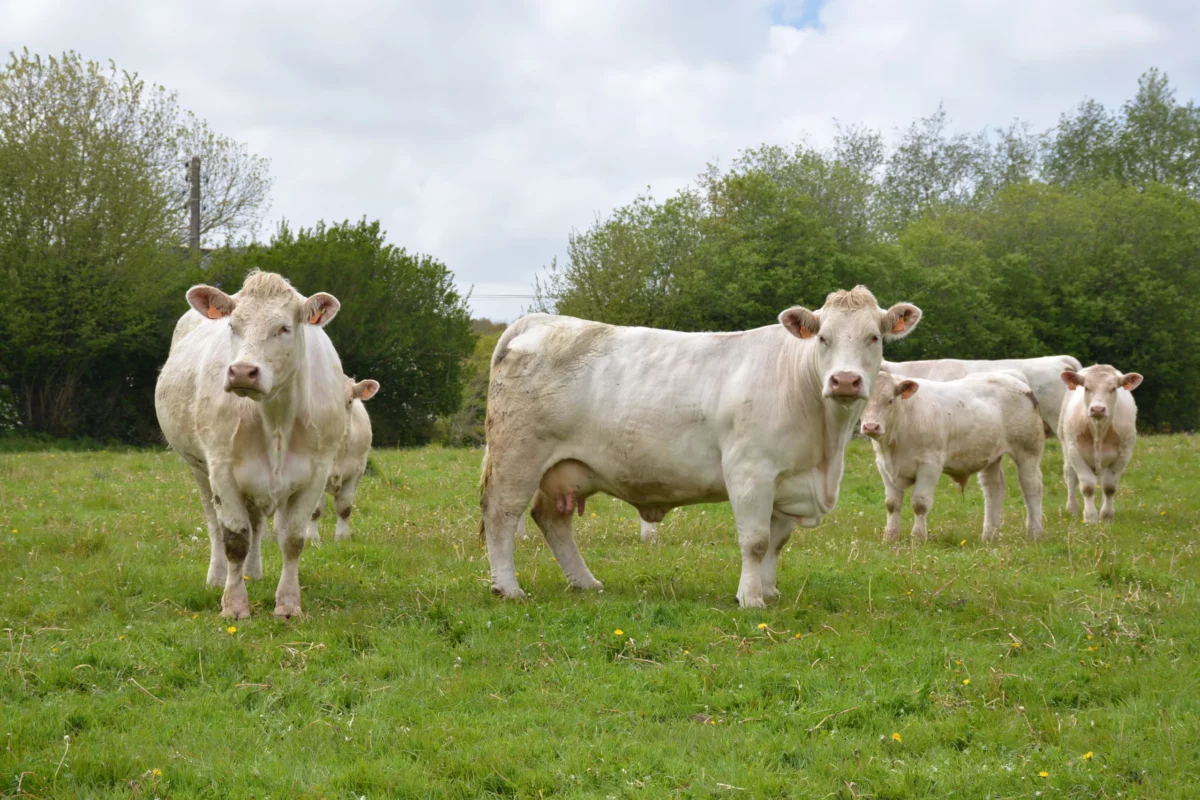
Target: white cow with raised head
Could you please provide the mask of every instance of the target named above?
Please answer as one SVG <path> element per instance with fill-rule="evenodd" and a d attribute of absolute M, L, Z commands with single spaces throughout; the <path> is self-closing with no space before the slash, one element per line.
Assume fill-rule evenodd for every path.
<path fill-rule="evenodd" d="M 371 423 L 364 404 L 376 394 L 380 386 L 378 382 L 370 379 L 359 381 L 347 376 L 345 381 L 345 397 L 347 418 L 345 435 L 327 482 L 325 490 L 334 499 L 337 518 L 335 539 L 340 541 L 350 537 L 349 519 L 351 515 L 357 486 L 366 470 L 372 439 Z M 310 541 L 321 542 L 318 527 L 324 508 L 324 497 L 322 497 L 313 513 L 307 537 Z"/>
<path fill-rule="evenodd" d="M 1143 381 L 1142 374 L 1122 373 L 1110 365 L 1094 365 L 1086 369 L 1064 371 L 1060 378 L 1068 390 L 1063 400 L 1058 435 L 1063 443 L 1064 459 L 1064 476 L 1068 490 L 1067 511 L 1074 516 L 1079 513 L 1078 490 L 1083 489 L 1083 522 L 1111 521 L 1114 517 L 1114 498 L 1122 474 L 1131 457 L 1136 441 L 1136 405 L 1132 393 Z M 1094 497 L 1098 482 L 1104 494 L 1101 509 L 1097 512 Z"/>
<path fill-rule="evenodd" d="M 275 615 L 287 618 L 301 614 L 298 563 L 307 524 L 323 490 L 346 428 L 344 378 L 335 348 L 321 328 L 335 316 L 341 304 L 326 292 L 303 297 L 279 274 L 252 271 L 234 296 L 209 286 L 193 286 L 187 293 L 188 304 L 206 319 L 181 321 L 156 387 L 155 401 L 158 420 L 169 445 L 185 459 L 197 480 L 210 524 L 209 584 L 223 584 L 222 615 L 236 619 L 249 616 L 249 601 L 243 578 L 259 552 L 253 535 L 264 528 L 265 515 L 274 514 L 276 535 L 284 558 L 276 599 Z"/>
<path fill-rule="evenodd" d="M 884 361 L 882 368 L 894 375 L 910 378 L 944 381 L 954 380 L 973 374 L 1013 371 L 1019 374 L 1034 392 L 1045 427 L 1044 431 L 1047 437 L 1056 436 L 1059 416 L 1066 390 L 1060 378 L 1061 373 L 1065 370 L 1078 370 L 1082 364 L 1074 357 L 1066 355 L 1056 355 L 1022 359 L 978 360 L 942 359 L 901 362 Z"/>
<path fill-rule="evenodd" d="M 779 324 L 737 333 L 690 333 L 612 326 L 569 317 L 538 314 L 522 317 L 503 333 L 492 356 L 486 427 L 488 440 L 481 486 L 482 531 L 488 545 L 493 591 L 507 598 L 525 597 L 516 580 L 513 541 L 519 519 L 532 500 L 532 514 L 571 586 L 586 589 L 602 588 L 581 557 L 572 534 L 572 516 L 592 493 L 605 492 L 635 506 L 643 517 L 683 505 L 729 500 L 733 508 L 743 563 L 736 600 L 745 608 L 760 608 L 776 594 L 776 558 L 796 525 L 814 527 L 835 505 L 844 468 L 844 452 L 882 362 L 883 340 L 907 336 L 919 322 L 921 310 L 904 302 L 883 310 L 865 287 L 831 293 L 820 310 L 793 307 L 779 314 Z"/>
<path fill-rule="evenodd" d="M 861 430 L 872 442 L 877 468 L 884 484 L 887 519 L 884 538 L 890 541 L 899 537 L 901 507 L 905 490 L 912 488 L 911 503 L 915 517 L 911 534 L 914 541 L 927 539 L 927 517 L 940 476 L 947 473 L 963 487 L 971 475 L 978 473 L 984 494 L 984 521 L 982 537 L 985 542 L 997 536 L 1002 521 L 1005 484 L 1001 460 L 1007 454 L 1015 463 L 1026 509 L 1026 531 L 1031 540 L 1042 536 L 1042 482 L 1040 464 L 1045 438 L 1038 403 L 1029 385 L 1016 374 L 982 373 L 947 382 L 906 379 L 882 372 L 876 381 L 862 419 Z"/>

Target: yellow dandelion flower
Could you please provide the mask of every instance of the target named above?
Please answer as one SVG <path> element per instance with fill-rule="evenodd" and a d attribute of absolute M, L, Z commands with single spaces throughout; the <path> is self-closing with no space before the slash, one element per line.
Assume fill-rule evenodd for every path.
<path fill-rule="evenodd" d="M 1160 512 L 1160 514 L 1164 516 L 1168 513 L 1165 511 Z"/>
<path fill-rule="evenodd" d="M 1086 649 L 1090 652 L 1094 652 L 1098 649 L 1097 647 L 1093 645 L 1094 646 L 1090 646 Z"/>
<path fill-rule="evenodd" d="M 964 678 L 961 683 L 965 686 L 970 685 L 971 681 L 969 678 Z"/>
<path fill-rule="evenodd" d="M 684 652 L 685 656 L 686 655 L 690 654 L 690 650 L 685 649 Z"/>
<path fill-rule="evenodd" d="M 1019 641 L 1015 641 L 1010 643 L 1010 647 L 1014 649 L 1017 649 L 1021 647 L 1021 643 Z"/>
<path fill-rule="evenodd" d="M 624 635 L 624 634 L 623 630 L 618 628 L 613 631 L 614 636 L 620 636 Z"/>
<path fill-rule="evenodd" d="M 966 543 L 966 539 L 964 539 L 960 541 L 960 546 L 965 546 Z"/>
<path fill-rule="evenodd" d="M 125 636 L 123 635 L 119 635 L 118 639 L 123 641 L 125 638 Z"/>
<path fill-rule="evenodd" d="M 902 741 L 902 737 L 898 732 L 894 732 L 891 736 L 892 740 L 898 743 Z"/>
<path fill-rule="evenodd" d="M 758 624 L 757 627 L 760 630 L 764 630 L 768 628 L 768 624 L 764 622 Z"/>
<path fill-rule="evenodd" d="M 592 512 L 590 516 L 594 518 L 598 515 L 594 512 Z"/>
<path fill-rule="evenodd" d="M 802 638 L 802 634 L 800 633 L 796 633 L 795 636 L 796 639 L 800 639 Z"/>
<path fill-rule="evenodd" d="M 230 626 L 226 629 L 228 634 L 236 634 L 237 630 L 236 626 Z"/>
<path fill-rule="evenodd" d="M 152 770 L 152 775 L 155 777 L 161 777 L 162 773 L 161 769 L 156 768 Z"/>
<path fill-rule="evenodd" d="M 1089 751 L 1084 754 L 1080 757 L 1084 760 L 1089 760 L 1093 757 L 1094 753 L 1091 751 Z"/>
<path fill-rule="evenodd" d="M 955 665 L 962 665 L 962 661 L 960 660 L 955 660 Z"/>
<path fill-rule="evenodd" d="M 1049 777 L 1049 773 L 1048 772 L 1043 770 L 1038 772 L 1038 776 L 1043 778 L 1047 778 Z"/>
<path fill-rule="evenodd" d="M 56 647 L 52 647 L 52 652 L 56 653 L 58 652 L 58 648 Z"/>

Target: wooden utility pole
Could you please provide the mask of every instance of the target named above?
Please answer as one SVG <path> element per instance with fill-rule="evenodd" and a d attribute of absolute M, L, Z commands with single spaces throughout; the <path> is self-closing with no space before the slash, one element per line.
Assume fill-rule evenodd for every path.
<path fill-rule="evenodd" d="M 194 156 L 191 160 L 189 172 L 190 192 L 189 204 L 190 208 L 189 246 L 193 256 L 198 256 L 200 248 L 200 204 L 201 200 L 200 179 L 200 156 Z"/>

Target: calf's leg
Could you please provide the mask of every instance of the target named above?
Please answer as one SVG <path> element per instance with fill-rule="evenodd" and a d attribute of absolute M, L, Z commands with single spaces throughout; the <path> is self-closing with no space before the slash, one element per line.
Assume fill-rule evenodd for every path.
<path fill-rule="evenodd" d="M 1014 458 L 1026 512 L 1026 533 L 1030 540 L 1040 539 L 1043 534 L 1042 507 L 1043 503 L 1043 488 L 1040 459 L 1041 454 L 1023 454 L 1018 458 Z"/>
<path fill-rule="evenodd" d="M 337 517 L 335 539 L 339 541 L 349 539 L 351 535 L 349 521 L 351 515 L 357 487 L 361 476 L 351 476 L 346 479 L 335 495 L 335 510 Z"/>
<path fill-rule="evenodd" d="M 925 542 L 928 536 L 927 516 L 933 505 L 933 500 L 938 480 L 941 473 L 941 465 L 923 463 L 918 465 L 917 473 L 911 496 L 911 504 L 914 514 L 914 522 L 910 538 L 915 542 Z"/>
<path fill-rule="evenodd" d="M 1064 474 L 1064 478 L 1067 488 L 1068 496 L 1066 504 L 1066 512 L 1073 517 L 1079 515 L 1080 509 L 1078 496 L 1079 482 L 1078 475 L 1071 461 L 1069 454 L 1064 451 L 1064 463 L 1063 468 Z"/>

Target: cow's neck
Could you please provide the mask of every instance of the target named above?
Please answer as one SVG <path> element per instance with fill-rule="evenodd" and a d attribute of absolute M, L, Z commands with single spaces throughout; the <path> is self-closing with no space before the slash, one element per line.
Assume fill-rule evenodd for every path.
<path fill-rule="evenodd" d="M 304 389 L 307 377 L 301 359 L 301 366 L 287 383 L 275 394 L 261 403 L 261 416 L 268 460 L 271 466 L 272 474 L 276 475 L 283 469 L 296 426 L 304 419 L 306 409 L 304 407 L 305 394 Z"/>
<path fill-rule="evenodd" d="M 795 387 L 804 406 L 801 410 L 805 425 L 819 427 L 822 446 L 819 468 L 822 475 L 822 495 L 820 505 L 827 511 L 836 504 L 844 468 L 845 451 L 853 432 L 854 426 L 861 416 L 865 403 L 861 401 L 848 405 L 823 397 L 823 376 L 816 359 L 817 346 L 814 341 L 792 339 L 789 344 L 794 353 L 791 363 L 798 366 L 798 375 L 788 384 Z M 816 397 L 815 406 L 810 401 Z"/>

